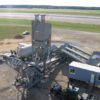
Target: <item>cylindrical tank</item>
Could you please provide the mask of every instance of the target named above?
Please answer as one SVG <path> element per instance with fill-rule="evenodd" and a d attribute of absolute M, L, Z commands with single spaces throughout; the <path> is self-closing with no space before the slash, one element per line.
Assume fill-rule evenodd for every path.
<path fill-rule="evenodd" d="M 32 55 L 32 44 L 19 43 L 18 47 L 17 48 L 17 53 L 19 57 L 27 57 Z M 50 45 L 52 46 L 48 48 L 49 53 L 58 49 L 57 48 L 55 45 Z"/>
<path fill-rule="evenodd" d="M 27 57 L 32 55 L 32 44 L 19 43 L 18 47 L 17 48 L 17 53 L 19 57 Z"/>

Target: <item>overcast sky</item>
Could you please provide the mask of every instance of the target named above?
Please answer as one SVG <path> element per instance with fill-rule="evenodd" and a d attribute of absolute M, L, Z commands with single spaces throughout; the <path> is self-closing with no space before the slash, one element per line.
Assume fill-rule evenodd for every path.
<path fill-rule="evenodd" d="M 100 0 L 0 0 L 0 5 L 5 5 L 16 4 L 14 5 L 19 4 L 23 4 L 24 5 L 28 4 L 29 6 L 29 4 L 34 5 L 51 5 L 64 6 L 85 6 L 92 7 L 90 6 L 96 7 L 100 7 Z"/>

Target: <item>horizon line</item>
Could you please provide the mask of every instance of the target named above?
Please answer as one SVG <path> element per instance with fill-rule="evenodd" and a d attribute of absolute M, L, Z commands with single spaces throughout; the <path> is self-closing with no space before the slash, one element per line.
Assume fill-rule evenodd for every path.
<path fill-rule="evenodd" d="M 99 7 L 100 7 L 100 6 L 85 6 L 73 5 L 65 5 L 67 6 L 63 5 L 47 5 L 43 4 L 45 5 L 41 5 L 33 4 L 35 5 L 31 4 L 0 4 L 0 6 L 49 6 L 53 7 L 51 6 L 60 7 L 97 7 L 95 8 Z"/>

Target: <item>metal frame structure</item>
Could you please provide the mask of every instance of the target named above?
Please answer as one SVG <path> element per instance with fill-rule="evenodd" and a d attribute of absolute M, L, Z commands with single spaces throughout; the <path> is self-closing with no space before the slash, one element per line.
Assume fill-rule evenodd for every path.
<path fill-rule="evenodd" d="M 48 48 L 50 47 L 51 43 L 51 24 L 47 23 L 45 23 L 45 15 L 35 15 L 35 21 L 32 21 L 32 58 L 34 63 L 35 61 L 35 65 L 38 67 L 41 62 L 43 65 L 44 71 L 46 66 L 46 64 L 45 66 L 48 55 Z"/>

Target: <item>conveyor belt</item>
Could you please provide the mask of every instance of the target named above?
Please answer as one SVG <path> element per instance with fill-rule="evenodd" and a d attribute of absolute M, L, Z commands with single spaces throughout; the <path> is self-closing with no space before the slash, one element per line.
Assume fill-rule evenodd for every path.
<path fill-rule="evenodd" d="M 62 46 L 60 48 L 61 51 L 69 56 L 74 59 L 80 62 L 85 62 L 89 59 L 91 55 L 85 52 L 79 48 L 71 44 L 67 43 Z"/>
<path fill-rule="evenodd" d="M 74 45 L 70 44 L 65 44 L 65 47 L 67 45 L 68 46 L 76 51 L 82 53 L 80 54 L 85 54 L 83 56 L 87 57 L 88 59 L 91 55 L 84 51 L 78 47 Z"/>

